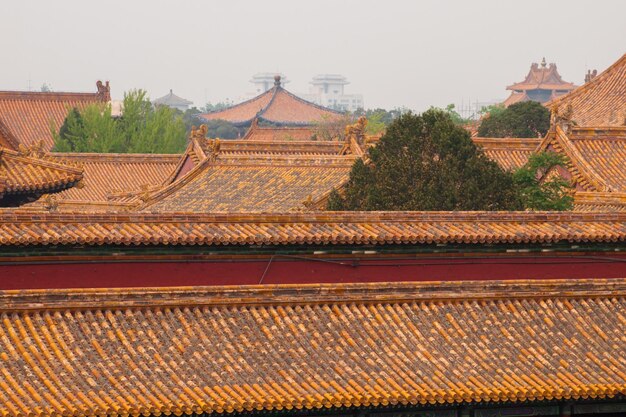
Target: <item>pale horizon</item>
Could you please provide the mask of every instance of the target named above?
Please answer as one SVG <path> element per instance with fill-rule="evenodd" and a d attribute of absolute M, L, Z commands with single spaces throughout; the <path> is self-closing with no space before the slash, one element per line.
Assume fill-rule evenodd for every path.
<path fill-rule="evenodd" d="M 346 93 L 363 93 L 366 108 L 387 108 L 406 107 L 420 112 L 428 107 L 507 98 L 506 86 L 524 79 L 532 62 L 556 63 L 563 80 L 581 85 L 587 70 L 597 69 L 600 73 L 624 54 L 626 2 L 608 0 L 596 2 L 593 7 L 582 1 L 527 1 L 516 7 L 501 1 L 430 1 L 414 2 L 338 1 L 294 2 L 279 0 L 260 2 L 243 1 L 181 2 L 139 0 L 127 3 L 115 0 L 94 13 L 92 4 L 78 1 L 36 2 L 4 2 L 5 23 L 0 29 L 0 42 L 3 52 L 3 75 L 0 79 L 0 90 L 38 90 L 46 83 L 55 91 L 95 92 L 97 80 L 110 80 L 113 99 L 121 99 L 124 92 L 134 88 L 146 89 L 152 99 L 166 95 L 169 90 L 201 107 L 208 101 L 214 103 L 228 99 L 235 101 L 254 89 L 249 80 L 256 72 L 282 72 L 290 81 L 286 88 L 295 93 L 307 93 L 312 76 L 323 73 L 337 73 L 347 77 Z"/>

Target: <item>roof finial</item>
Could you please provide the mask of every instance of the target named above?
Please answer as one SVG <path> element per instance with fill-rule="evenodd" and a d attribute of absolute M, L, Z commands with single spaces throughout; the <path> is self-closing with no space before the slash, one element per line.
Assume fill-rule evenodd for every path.
<path fill-rule="evenodd" d="M 281 78 L 280 74 L 276 74 L 274 77 L 274 84 L 277 88 L 278 87 L 281 85 Z"/>
<path fill-rule="evenodd" d="M 545 57 L 543 57 L 541 64 L 542 68 L 545 68 L 547 64 L 546 61 Z"/>

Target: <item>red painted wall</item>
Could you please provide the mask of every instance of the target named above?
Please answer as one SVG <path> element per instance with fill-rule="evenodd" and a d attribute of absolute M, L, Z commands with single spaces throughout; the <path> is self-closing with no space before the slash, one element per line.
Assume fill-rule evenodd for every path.
<path fill-rule="evenodd" d="M 544 279 L 581 278 L 609 278 L 626 277 L 626 255 L 598 254 L 597 255 L 561 256 L 557 255 L 541 256 L 465 258 L 461 256 L 453 258 L 355 259 L 325 259 L 321 260 L 293 259 L 254 260 L 188 261 L 87 262 L 32 264 L 0 264 L 0 289 L 75 288 L 104 287 L 139 287 L 205 285 L 248 285 L 252 284 L 354 282 L 395 281 Z"/>

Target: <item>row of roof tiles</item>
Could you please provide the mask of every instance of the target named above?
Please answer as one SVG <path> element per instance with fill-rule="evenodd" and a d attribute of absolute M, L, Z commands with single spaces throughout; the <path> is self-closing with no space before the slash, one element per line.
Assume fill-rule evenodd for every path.
<path fill-rule="evenodd" d="M 545 400 L 600 399 L 626 394 L 624 339 L 626 328 L 626 283 L 625 279 L 580 281 L 396 284 L 291 286 L 154 289 L 143 290 L 0 292 L 0 416 L 126 416 L 333 408 L 350 406 L 476 404 Z"/>
<path fill-rule="evenodd" d="M 272 215 L 268 214 L 218 214 L 212 215 L 187 213 L 133 214 L 36 214 L 17 210 L 12 212 L 5 211 L 0 219 L 0 245 L 253 245 L 345 245 L 459 243 L 463 244 L 506 243 L 605 242 L 621 242 L 626 240 L 626 213 L 486 212 L 333 212 Z"/>

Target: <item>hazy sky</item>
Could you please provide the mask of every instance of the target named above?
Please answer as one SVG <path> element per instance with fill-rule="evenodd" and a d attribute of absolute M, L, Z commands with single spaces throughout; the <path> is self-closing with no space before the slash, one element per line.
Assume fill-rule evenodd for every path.
<path fill-rule="evenodd" d="M 27 90 L 29 83 L 36 90 L 45 82 L 58 91 L 95 91 L 96 79 L 111 80 L 113 98 L 121 98 L 125 89 L 144 88 L 155 99 L 170 90 L 200 106 L 207 100 L 215 102 L 228 98 L 235 99 L 252 90 L 251 77 L 256 72 L 282 72 L 292 81 L 286 86 L 293 92 L 308 92 L 310 78 L 319 73 L 341 73 L 350 79 L 345 92 L 363 93 L 366 107 L 407 107 L 421 111 L 430 106 L 507 97 L 506 86 L 524 78 L 532 62 L 539 62 L 545 55 L 547 62 L 556 62 L 565 81 L 582 83 L 586 69 L 604 69 L 626 52 L 626 0 L 520 0 L 406 1 L 290 0 L 252 1 L 235 0 L 185 1 L 131 0 L 95 2 L 82 0 L 67 1 L 0 0 L 0 90 Z"/>

